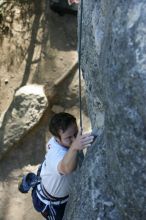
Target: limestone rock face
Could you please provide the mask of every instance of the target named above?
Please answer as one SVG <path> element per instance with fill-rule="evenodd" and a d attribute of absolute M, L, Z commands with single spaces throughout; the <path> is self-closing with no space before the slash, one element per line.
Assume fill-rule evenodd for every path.
<path fill-rule="evenodd" d="M 81 168 L 77 171 L 73 185 L 73 189 L 64 219 L 67 220 L 116 220 L 144 220 L 146 215 L 146 192 L 145 188 L 146 176 L 146 109 L 145 105 L 146 95 L 146 30 L 146 2 L 141 0 L 124 1 L 116 0 L 112 1 L 102 0 L 89 0 L 91 1 L 84 0 L 83 23 L 82 54 L 82 68 L 87 90 L 88 106 L 90 116 L 93 127 L 99 127 L 101 131 L 93 146 L 88 150 L 84 161 Z M 98 118 L 99 114 L 103 114 L 103 120 L 99 123 Z"/>
<path fill-rule="evenodd" d="M 1 124 L 0 131 L 0 158 L 2 158 L 3 154 L 11 147 L 17 143 L 28 131 L 38 123 L 44 112 L 48 106 L 48 101 L 45 95 L 43 90 L 43 86 L 37 85 L 26 85 L 28 86 L 21 87 L 15 94 L 15 96 L 11 105 L 8 110 L 3 117 Z"/>

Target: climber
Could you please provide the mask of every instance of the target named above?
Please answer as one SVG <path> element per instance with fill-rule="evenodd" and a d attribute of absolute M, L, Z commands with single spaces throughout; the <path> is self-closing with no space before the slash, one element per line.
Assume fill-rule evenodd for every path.
<path fill-rule="evenodd" d="M 47 151 L 44 162 L 43 162 L 39 171 L 39 180 L 37 183 L 37 178 L 31 178 L 32 173 L 26 176 L 30 178 L 23 178 L 21 185 L 19 188 L 20 191 L 26 187 L 27 179 L 31 182 L 33 187 L 32 192 L 32 197 L 34 208 L 39 212 L 47 219 L 62 220 L 64 213 L 65 208 L 68 200 L 71 184 L 73 180 L 73 171 L 76 169 L 78 161 L 78 151 L 82 150 L 85 148 L 90 147 L 94 137 L 91 133 L 81 134 L 77 127 L 76 118 L 72 115 L 67 113 L 61 112 L 62 113 L 55 114 L 50 121 L 49 129 L 53 136 L 47 143 Z M 28 187 L 27 189 L 25 192 L 28 192 Z"/>

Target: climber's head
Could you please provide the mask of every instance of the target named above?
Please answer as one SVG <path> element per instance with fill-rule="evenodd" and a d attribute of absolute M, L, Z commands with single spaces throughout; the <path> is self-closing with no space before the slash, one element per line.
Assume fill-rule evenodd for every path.
<path fill-rule="evenodd" d="M 50 121 L 49 128 L 49 129 L 53 136 L 54 135 L 59 144 L 60 144 L 66 147 L 70 147 L 70 146 L 74 140 L 78 132 L 78 126 L 77 128 L 76 118 L 72 115 L 68 113 L 62 112 L 54 115 Z"/>

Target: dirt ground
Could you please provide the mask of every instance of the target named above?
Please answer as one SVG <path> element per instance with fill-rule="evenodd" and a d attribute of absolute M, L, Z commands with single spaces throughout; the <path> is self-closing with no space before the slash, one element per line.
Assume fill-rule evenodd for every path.
<path fill-rule="evenodd" d="M 1 54 L 2 56 L 0 74 L 0 113 L 2 114 L 9 106 L 13 98 L 13 94 L 17 88 L 26 84 L 30 83 L 47 84 L 47 88 L 50 93 L 50 98 L 51 100 L 49 108 L 37 126 L 23 138 L 19 144 L 10 151 L 0 163 L 0 220 L 30 220 L 34 219 L 38 220 L 42 219 L 41 215 L 34 210 L 31 201 L 30 193 L 26 194 L 21 194 L 18 190 L 18 185 L 19 177 L 24 174 L 31 171 L 34 172 L 43 159 L 45 152 L 45 143 L 50 135 L 46 126 L 48 118 L 56 111 L 66 111 L 75 115 L 78 119 L 79 124 L 79 113 L 78 72 L 76 68 L 71 69 L 77 61 L 77 54 L 76 50 L 77 46 L 77 18 L 75 15 L 67 14 L 61 16 L 54 12 L 48 9 L 49 13 L 47 14 L 49 30 L 45 35 L 45 46 L 36 45 L 33 49 L 33 54 L 31 54 L 32 50 L 32 45 L 23 40 L 29 38 L 29 33 L 26 34 L 18 32 L 21 28 L 21 22 L 19 19 L 15 19 L 13 23 L 15 27 L 15 31 L 13 35 L 17 40 L 17 44 L 15 44 L 15 39 L 13 39 L 13 44 L 7 36 L 1 45 Z M 90 130 L 90 122 L 87 114 L 84 90 L 84 82 L 83 84 L 82 92 L 83 98 L 83 126 L 85 130 Z M 35 28 L 41 24 L 42 14 L 36 14 L 36 17 L 31 17 L 33 25 L 31 40 L 35 40 Z M 26 57 L 24 60 L 24 50 L 20 50 L 20 44 L 23 48 L 29 48 L 28 54 L 29 60 Z M 59 84 L 55 89 L 55 99 L 51 98 L 51 92 L 55 82 Z M 20 16 L 20 9 L 17 7 L 13 8 L 16 18 Z M 37 31 L 37 41 L 41 35 L 42 37 L 42 31 L 41 28 Z M 30 58 L 36 62 L 29 63 Z M 16 48 L 18 54 L 15 58 L 16 52 Z M 7 20 L 10 19 L 8 16 Z M 20 36 L 24 35 L 23 38 Z"/>

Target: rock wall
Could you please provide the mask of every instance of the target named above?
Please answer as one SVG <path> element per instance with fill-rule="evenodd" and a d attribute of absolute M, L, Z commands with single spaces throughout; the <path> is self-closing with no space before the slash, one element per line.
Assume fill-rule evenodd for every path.
<path fill-rule="evenodd" d="M 88 103 L 88 109 L 93 127 L 99 128 L 99 135 L 92 147 L 88 151 L 82 166 L 75 174 L 75 181 L 73 184 L 73 189 L 64 219 L 67 220 L 110 220 L 144 220 L 146 215 L 145 203 L 146 199 L 145 183 L 146 179 L 146 153 L 145 149 L 146 143 L 146 110 L 145 106 L 146 94 L 146 31 L 146 2 L 142 0 L 137 1 L 135 0 L 130 1 L 112 0 L 108 1 L 104 0 L 84 0 L 83 13 L 82 63 L 82 68 L 86 86 Z"/>

